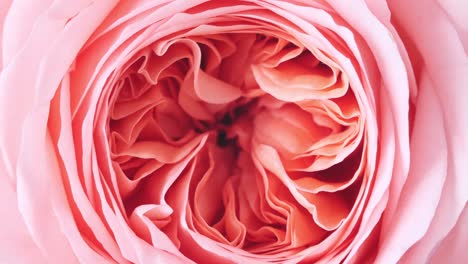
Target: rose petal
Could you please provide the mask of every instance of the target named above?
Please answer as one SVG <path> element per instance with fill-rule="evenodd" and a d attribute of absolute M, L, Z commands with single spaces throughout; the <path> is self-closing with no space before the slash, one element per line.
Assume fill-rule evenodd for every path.
<path fill-rule="evenodd" d="M 458 261 L 463 260 L 468 258 L 468 253 L 465 246 L 468 242 L 468 206 L 466 205 L 456 224 L 446 237 L 442 240 L 431 257 L 430 263 L 448 263 L 446 262 L 455 263 Z"/>
<path fill-rule="evenodd" d="M 405 186 L 400 194 L 401 198 L 396 212 L 397 218 L 392 218 L 392 225 L 382 230 L 382 234 L 383 240 L 376 261 L 388 260 L 397 261 L 404 253 L 408 248 L 416 242 L 418 238 L 422 237 L 427 230 L 434 214 L 442 192 L 442 188 L 446 180 L 447 166 L 447 142 L 444 140 L 445 134 L 441 109 L 440 105 L 435 96 L 433 87 L 428 79 L 424 79 L 420 87 L 417 104 L 416 105 L 418 112 L 416 116 L 411 143 L 411 151 L 413 154 L 411 169 Z M 421 201 L 424 201 L 425 206 L 421 206 Z M 430 127 L 428 128 L 428 119 L 430 119 Z M 428 141 L 433 143 L 427 145 Z"/>
<path fill-rule="evenodd" d="M 466 171 L 468 143 L 463 135 L 468 133 L 468 125 L 463 116 L 467 106 L 465 102 L 468 97 L 467 90 L 458 88 L 467 83 L 468 63 L 465 50 L 460 39 L 456 37 L 457 33 L 448 20 L 444 19 L 445 15 L 436 3 L 424 3 L 424 5 L 418 5 L 418 9 L 425 10 L 417 20 L 406 11 L 399 13 L 400 9 L 397 2 L 390 2 L 391 10 L 398 10 L 397 18 L 403 28 L 410 33 L 412 40 L 418 48 L 425 61 L 426 68 L 420 69 L 423 73 L 423 78 L 430 78 L 430 84 L 421 85 L 421 89 L 433 89 L 432 94 L 428 95 L 425 100 L 439 100 L 443 123 L 444 133 L 441 137 L 445 139 L 447 144 L 447 170 L 443 175 L 446 179 L 438 207 L 426 234 L 418 234 L 415 240 L 423 238 L 404 256 L 404 260 L 421 260 L 426 258 L 431 250 L 443 239 L 454 225 L 468 200 L 468 191 L 462 187 L 467 185 Z M 431 22 L 431 31 L 421 26 L 421 21 Z M 441 43 L 436 48 L 428 43 Z M 439 47 L 445 51 L 438 54 Z"/>
<path fill-rule="evenodd" d="M 39 248 L 36 245 L 31 236 L 17 207 L 17 201 L 16 192 L 12 185 L 9 183 L 3 159 L 0 156 L 0 178 L 2 182 L 0 185 L 0 216 L 2 220 L 2 224 L 0 227 L 0 237 L 3 237 L 0 241 L 0 261 L 7 263 L 47 263 L 47 262 Z"/>
<path fill-rule="evenodd" d="M 12 0 L 5 0 L 0 3 L 0 72 L 6 64 L 3 59 L 4 55 L 2 54 L 6 52 L 3 46 L 4 25 L 6 18 L 6 17 L 9 12 L 10 7 L 12 3 Z"/>

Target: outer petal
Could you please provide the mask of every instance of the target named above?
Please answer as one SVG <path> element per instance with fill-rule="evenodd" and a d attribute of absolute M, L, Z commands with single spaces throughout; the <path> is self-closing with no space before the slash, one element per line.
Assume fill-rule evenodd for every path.
<path fill-rule="evenodd" d="M 468 82 L 468 64 L 466 52 L 456 30 L 444 11 L 433 1 L 404 1 L 396 0 L 389 3 L 393 16 L 400 32 L 405 32 L 408 37 L 405 41 L 414 43 L 424 62 L 425 68 L 415 70 L 422 73 L 419 91 L 418 105 L 427 105 L 426 111 L 417 108 L 416 119 L 427 120 L 413 131 L 412 153 L 414 158 L 408 183 L 404 187 L 394 220 L 390 221 L 391 226 L 382 232 L 382 245 L 377 260 L 394 262 L 400 259 L 407 249 L 412 247 L 401 260 L 404 263 L 424 263 L 432 251 L 454 226 L 468 200 L 468 180 L 466 176 L 468 157 L 468 144 L 466 136 L 468 132 L 468 124 L 465 114 L 467 110 L 468 90 L 465 86 Z M 427 147 L 446 155 L 431 156 L 427 151 L 420 152 Z M 446 161 L 446 169 L 440 168 L 439 172 L 433 168 L 427 169 Z M 421 187 L 425 184 L 432 189 L 437 188 L 425 199 L 421 197 L 432 191 Z M 429 114 L 434 107 L 441 107 L 436 117 Z M 443 128 L 443 133 L 434 138 L 434 132 Z M 447 146 L 436 147 L 435 140 L 439 144 L 445 141 Z M 443 184 L 442 191 L 437 185 Z M 421 178 L 419 181 L 411 178 Z"/>
<path fill-rule="evenodd" d="M 467 24 L 468 18 L 468 1 L 464 0 L 438 0 L 438 2 L 441 7 L 446 13 L 456 28 L 459 36 L 462 41 L 465 51 L 468 52 L 468 22 Z"/>
<path fill-rule="evenodd" d="M 9 11 L 12 0 L 1 0 L 0 3 L 0 73 L 3 67 L 3 32 L 4 24 L 8 11 Z"/>
<path fill-rule="evenodd" d="M 8 64 L 11 60 L 25 44 L 28 37 L 32 31 L 34 24 L 39 17 L 41 13 L 43 13 L 52 1 L 50 0 L 38 0 L 36 1 L 20 0 L 10 1 L 11 6 L 8 10 L 8 14 L 5 18 L 3 32 L 3 36 L 1 48 L 2 46 L 3 65 Z M 1 0 L 4 2 L 9 2 L 9 0 Z M 2 4 L 0 4 L 3 8 Z"/>
<path fill-rule="evenodd" d="M 435 252 L 432 258 L 431 263 L 437 264 L 450 263 L 456 263 L 462 260 L 468 259 L 468 251 L 466 250 L 466 246 L 468 243 L 468 205 L 464 208 L 463 212 L 456 225 L 450 232 L 448 236 L 442 241 L 440 245 Z"/>
<path fill-rule="evenodd" d="M 381 240 L 383 243 L 376 262 L 379 263 L 383 261 L 390 263 L 396 263 L 404 252 L 415 242 L 415 237 L 423 235 L 433 215 L 441 194 L 447 167 L 447 147 L 444 139 L 443 120 L 440 104 L 434 98 L 434 92 L 427 78 L 424 83 L 426 90 L 421 90 L 416 107 L 418 111 L 414 126 L 411 149 L 413 155 L 411 167 L 407 183 L 404 187 L 394 218 L 389 221 L 390 225 L 382 227 Z M 431 128 L 426 126 L 430 117 Z M 431 144 L 427 144 L 427 142 L 435 142 Z M 393 247 L 388 247 L 390 243 Z"/>
<path fill-rule="evenodd" d="M 12 185 L 8 183 L 8 179 L 6 174 L 5 165 L 3 160 L 0 156 L 0 219 L 2 219 L 2 223 L 0 226 L 0 263 L 46 263 L 46 262 L 38 247 L 34 243 L 24 223 L 17 206 L 17 200 L 15 191 Z"/>
<path fill-rule="evenodd" d="M 4 155 L 7 174 L 12 185 L 16 184 L 19 209 L 34 240 L 41 249 L 48 254 L 48 263 L 60 263 L 65 259 L 70 263 L 78 262 L 76 256 L 82 261 L 90 263 L 101 263 L 103 258 L 91 250 L 80 236 L 63 192 L 58 166 L 54 157 L 56 153 L 50 142 L 46 129 L 50 100 L 77 53 L 96 27 L 114 5 L 113 1 L 102 1 L 91 3 L 87 1 L 78 1 L 70 5 L 56 1 L 51 7 L 43 1 L 34 2 L 44 11 L 38 18 L 32 17 L 35 22 L 30 33 L 19 32 L 16 36 L 13 31 L 24 26 L 31 29 L 31 25 L 18 25 L 12 21 L 22 22 L 15 13 L 24 15 L 32 7 L 18 0 L 12 7 L 5 33 L 11 39 L 5 39 L 4 51 L 12 57 L 4 59 L 10 60 L 0 76 L 0 119 L 2 124 L 9 124 L 0 131 L 0 148 Z M 13 45 L 19 38 L 26 37 L 20 47 Z M 26 71 L 28 78 L 23 77 Z M 30 134 L 33 130 L 38 133 Z M 37 153 L 41 153 L 38 158 Z"/>

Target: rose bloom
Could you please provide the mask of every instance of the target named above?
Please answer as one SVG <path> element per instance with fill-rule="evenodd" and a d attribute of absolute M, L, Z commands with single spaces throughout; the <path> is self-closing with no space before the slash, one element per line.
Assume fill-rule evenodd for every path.
<path fill-rule="evenodd" d="M 319 1 L 231 0 L 98 0 L 1 0 L 0 11 L 0 263 L 459 263 L 468 261 L 468 176 L 468 119 L 468 0 Z"/>

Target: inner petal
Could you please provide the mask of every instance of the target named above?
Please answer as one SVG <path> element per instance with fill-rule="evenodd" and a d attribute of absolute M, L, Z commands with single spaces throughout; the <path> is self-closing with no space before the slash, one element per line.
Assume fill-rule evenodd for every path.
<path fill-rule="evenodd" d="M 110 98 L 108 135 L 119 186 L 127 210 L 140 234 L 147 240 L 157 232 L 147 225 L 151 222 L 177 246 L 185 237 L 177 232 L 192 232 L 203 235 L 215 243 L 241 249 L 254 254 L 280 254 L 284 252 L 294 252 L 319 243 L 346 220 L 356 198 L 355 189 L 348 191 L 349 186 L 359 184 L 364 162 L 359 142 L 362 135 L 359 108 L 347 77 L 336 65 L 329 66 L 305 47 L 274 35 L 265 35 L 243 31 L 239 33 L 185 36 L 181 38 L 152 44 L 145 50 L 138 52 L 133 64 L 123 74 Z"/>

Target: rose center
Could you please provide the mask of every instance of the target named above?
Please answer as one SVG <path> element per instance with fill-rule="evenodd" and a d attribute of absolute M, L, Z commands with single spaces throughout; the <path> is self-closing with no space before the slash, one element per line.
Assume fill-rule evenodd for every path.
<path fill-rule="evenodd" d="M 238 247 L 253 253 L 271 253 L 302 248 L 322 240 L 330 230 L 335 230 L 349 213 L 356 195 L 342 190 L 356 182 L 355 172 L 357 159 L 353 159 L 351 165 L 344 163 L 345 170 L 332 169 L 343 160 L 341 156 L 356 149 L 359 113 L 354 95 L 348 88 L 348 80 L 337 67 L 327 65 L 304 47 L 277 37 L 241 33 L 188 37 L 165 43 L 157 43 L 139 53 L 124 71 L 111 100 L 112 106 L 109 127 L 109 138 L 120 191 L 126 211 L 130 216 L 140 205 L 151 204 L 162 205 L 151 212 L 151 220 L 177 244 L 178 238 L 172 232 L 181 221 L 186 222 L 190 232 L 201 234 L 223 244 Z M 166 49 L 163 54 L 154 52 Z M 330 210 L 330 203 L 336 209 Z"/>

